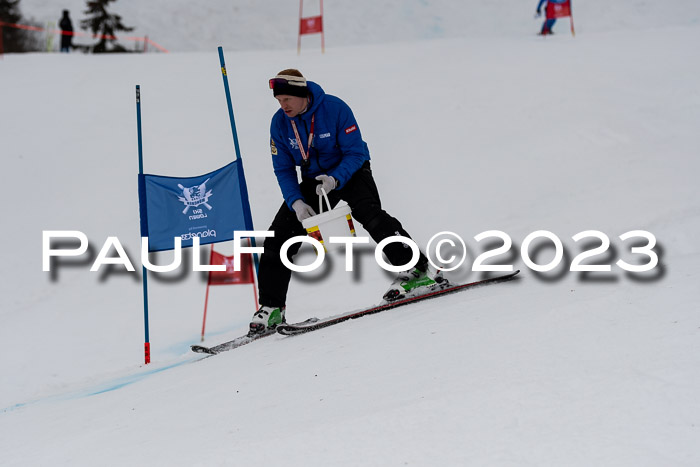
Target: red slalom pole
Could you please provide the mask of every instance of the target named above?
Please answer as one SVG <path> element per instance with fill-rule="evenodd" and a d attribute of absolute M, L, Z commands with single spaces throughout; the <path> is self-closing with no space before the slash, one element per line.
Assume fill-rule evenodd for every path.
<path fill-rule="evenodd" d="M 574 28 L 573 15 L 571 5 L 571 0 L 569 3 L 569 12 L 570 22 L 572 37 L 575 37 L 575 32 Z"/>
<path fill-rule="evenodd" d="M 300 0 L 299 18 L 299 22 L 298 43 L 298 55 L 300 55 L 301 47 L 301 42 L 302 28 L 301 24 L 302 18 L 303 4 L 303 0 Z"/>
<path fill-rule="evenodd" d="M 207 313 L 209 293 L 210 286 L 211 280 L 211 272 L 209 272 L 208 275 L 206 290 L 205 297 L 204 311 L 203 316 L 203 321 L 201 333 L 201 340 L 203 343 L 205 336 L 205 330 Z M 211 244 L 209 264 L 212 265 L 213 251 L 213 244 Z"/>
<path fill-rule="evenodd" d="M 322 53 L 325 53 L 325 31 L 323 25 L 323 0 L 320 0 L 320 11 L 321 31 L 321 37 Z"/>

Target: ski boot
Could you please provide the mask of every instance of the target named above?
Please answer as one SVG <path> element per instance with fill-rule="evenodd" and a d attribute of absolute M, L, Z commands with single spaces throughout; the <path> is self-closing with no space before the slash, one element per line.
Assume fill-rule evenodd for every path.
<path fill-rule="evenodd" d="M 399 273 L 387 292 L 384 294 L 383 298 L 386 302 L 390 302 L 422 295 L 434 291 L 443 289 L 448 287 L 449 283 L 443 276 L 441 271 L 431 272 L 429 268 L 423 270 L 417 266 L 413 268 Z"/>
<path fill-rule="evenodd" d="M 285 307 L 277 307 L 261 306 L 257 312 L 254 315 L 249 325 L 249 336 L 264 334 L 275 330 L 276 326 L 282 323 L 286 323 L 285 316 Z"/>

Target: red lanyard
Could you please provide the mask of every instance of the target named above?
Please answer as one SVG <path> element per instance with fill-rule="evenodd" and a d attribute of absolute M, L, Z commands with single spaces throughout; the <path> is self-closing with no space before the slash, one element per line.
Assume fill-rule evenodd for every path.
<path fill-rule="evenodd" d="M 304 161 L 307 162 L 309 158 L 309 154 L 312 143 L 314 132 L 315 114 L 312 114 L 311 125 L 308 141 L 308 152 L 304 150 L 299 133 L 294 120 L 291 120 L 291 122 L 301 154 Z"/>

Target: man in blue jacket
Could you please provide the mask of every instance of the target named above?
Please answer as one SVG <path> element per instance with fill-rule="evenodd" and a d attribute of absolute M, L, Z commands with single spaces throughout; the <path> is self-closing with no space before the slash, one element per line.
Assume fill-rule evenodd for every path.
<path fill-rule="evenodd" d="M 399 221 L 382 209 L 379 193 L 372 175 L 368 146 L 362 139 L 359 126 L 349 106 L 339 98 L 326 94 L 318 84 L 306 80 L 298 70 L 288 69 L 282 71 L 268 83 L 280 105 L 271 122 L 271 150 L 273 166 L 284 200 L 269 229 L 275 235 L 265 240 L 258 276 L 260 309 L 256 312 L 250 324 L 250 334 L 265 333 L 285 321 L 286 298 L 292 272 L 280 260 L 280 250 L 283 243 L 292 237 L 307 235 L 301 221 L 316 214 L 310 205 L 325 190 L 333 207 L 342 199 L 347 202 L 356 221 L 360 222 L 377 243 L 388 237 L 399 235 L 410 238 Z M 447 283 L 440 274 L 429 271 L 427 258 L 421 252 L 418 264 L 410 270 L 400 273 L 384 297 L 388 301 L 424 289 L 429 290 Z M 397 242 L 387 245 L 383 252 L 392 265 L 407 265 L 412 258 L 412 250 Z M 297 243 L 287 251 L 290 260 L 299 250 L 301 244 Z M 301 167 L 302 182 L 298 182 L 297 167 Z"/>
<path fill-rule="evenodd" d="M 549 4 L 563 4 L 568 2 L 570 0 L 540 0 L 538 4 L 536 12 L 538 17 L 541 15 L 543 6 L 546 2 L 546 8 L 545 17 L 546 17 L 541 30 L 540 35 L 546 35 L 553 34 L 552 28 L 556 21 L 556 17 L 552 17 L 546 12 L 551 8 Z"/>

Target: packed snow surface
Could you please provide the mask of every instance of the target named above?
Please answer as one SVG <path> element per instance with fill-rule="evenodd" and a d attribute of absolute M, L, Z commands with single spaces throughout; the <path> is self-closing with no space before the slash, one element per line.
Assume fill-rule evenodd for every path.
<path fill-rule="evenodd" d="M 319 37 L 304 37 L 302 55 L 296 53 L 297 3 L 280 1 L 140 2 L 123 0 L 113 5 L 126 21 L 172 52 L 105 56 L 47 53 L 5 55 L 0 61 L 0 137 L 5 191 L 0 312 L 0 371 L 0 449 L 2 466 L 50 465 L 509 466 L 700 466 L 700 239 L 699 155 L 700 145 L 700 5 L 697 1 L 574 3 L 575 38 L 567 18 L 557 22 L 554 37 L 536 37 L 542 19 L 532 19 L 536 2 L 410 1 L 326 2 L 326 53 L 321 54 Z M 282 200 L 271 166 L 268 122 L 278 106 L 265 82 L 283 68 L 294 67 L 351 106 L 367 143 L 385 209 L 399 219 L 423 249 L 436 232 L 451 231 L 467 242 L 467 261 L 446 276 L 455 282 L 478 280 L 483 273 L 471 271 L 475 257 L 504 243 L 496 237 L 476 241 L 477 234 L 498 229 L 513 241 L 508 251 L 484 262 L 522 269 L 519 279 L 389 311 L 297 337 L 274 336 L 208 359 L 188 350 L 200 341 L 207 276 L 192 271 L 191 250 L 178 272 L 148 275 L 152 364 L 143 365 L 144 326 L 141 278 L 135 85 L 141 85 L 144 172 L 191 177 L 217 169 L 236 158 L 216 47 L 223 45 L 255 228 L 265 231 Z M 294 275 L 287 304 L 289 321 L 327 316 L 376 304 L 393 277 L 377 265 L 372 244 L 357 249 L 353 272 L 346 272 L 342 253 L 329 254 L 319 271 Z M 244 333 L 255 306 L 251 285 L 210 288 L 206 344 L 214 345 Z M 42 231 L 78 230 L 91 242 L 85 256 L 57 259 L 50 272 L 42 271 Z M 39 21 L 56 20 L 62 8 L 70 8 L 76 23 L 84 1 L 22 0 L 22 13 Z M 108 237 L 118 237 L 138 272 L 103 265 L 97 273 L 89 269 Z M 611 272 L 575 272 L 568 269 L 580 253 L 602 245 L 594 236 L 574 242 L 573 235 L 593 229 L 610 238 L 610 247 L 582 264 L 610 264 Z M 642 236 L 623 241 L 619 236 L 639 229 L 655 236 L 658 264 L 650 272 L 626 272 L 615 263 L 644 264 L 652 259 L 631 249 L 648 243 Z M 552 240 L 541 237 L 524 249 L 529 233 L 551 231 L 562 243 L 562 260 L 551 272 L 535 272 L 520 252 L 542 266 L 556 258 Z M 296 261 L 308 265 L 316 256 L 307 247 Z M 152 255 L 160 265 L 171 261 L 172 251 Z M 230 243 L 215 248 L 230 255 Z"/>

